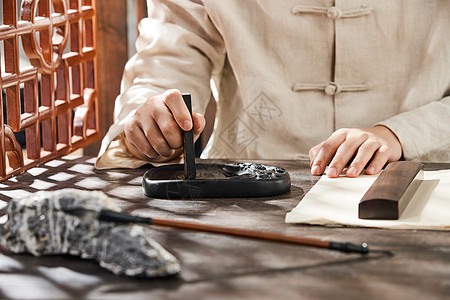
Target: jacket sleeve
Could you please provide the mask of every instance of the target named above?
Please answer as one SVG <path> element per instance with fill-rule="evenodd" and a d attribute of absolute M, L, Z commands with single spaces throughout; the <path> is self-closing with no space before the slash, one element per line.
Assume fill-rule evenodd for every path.
<path fill-rule="evenodd" d="M 137 53 L 126 64 L 122 80 L 120 95 L 116 98 L 114 112 L 114 123 L 110 128 L 103 140 L 96 164 L 96 168 L 102 169 L 116 167 L 138 167 L 147 163 L 128 152 L 122 139 L 123 126 L 134 114 L 139 107 L 151 96 L 159 94 L 168 89 L 175 88 L 192 94 L 193 107 L 196 112 L 204 113 L 211 96 L 210 83 L 211 75 L 220 73 L 225 59 L 225 48 L 220 34 L 211 20 L 206 9 L 199 1 L 161 0 L 158 1 L 148 1 L 149 17 L 142 20 L 139 25 L 139 36 L 136 42 Z"/>
<path fill-rule="evenodd" d="M 402 145 L 404 159 L 408 160 L 444 162 L 450 162 L 450 95 L 440 100 L 431 102 L 411 110 L 402 113 L 380 123 L 379 124 L 387 127 L 396 134 Z"/>

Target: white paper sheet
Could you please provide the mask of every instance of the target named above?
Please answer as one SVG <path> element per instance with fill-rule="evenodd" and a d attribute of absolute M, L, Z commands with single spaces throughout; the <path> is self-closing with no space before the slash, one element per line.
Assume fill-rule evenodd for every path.
<path fill-rule="evenodd" d="M 374 227 L 398 229 L 417 229 L 450 230 L 450 169 L 440 171 L 424 171 L 424 180 L 403 213 L 398 220 L 364 220 L 358 218 L 358 205 L 360 200 L 375 180 L 377 176 L 362 175 L 357 178 L 350 178 L 343 176 L 335 178 L 322 177 L 291 212 L 287 213 L 285 222 L 333 226 L 347 226 Z"/>

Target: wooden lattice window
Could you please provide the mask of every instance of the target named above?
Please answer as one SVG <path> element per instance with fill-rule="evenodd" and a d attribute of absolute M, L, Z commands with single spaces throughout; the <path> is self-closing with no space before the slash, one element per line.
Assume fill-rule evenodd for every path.
<path fill-rule="evenodd" d="M 2 24 L 0 24 L 0 45 L 2 49 L 1 62 L 1 87 L 0 148 L 0 182 L 39 164 L 69 153 L 98 139 L 100 135 L 99 131 L 97 86 L 95 0 L 21 0 L 2 0 Z M 22 144 L 19 140 L 20 136 L 24 136 Z"/>

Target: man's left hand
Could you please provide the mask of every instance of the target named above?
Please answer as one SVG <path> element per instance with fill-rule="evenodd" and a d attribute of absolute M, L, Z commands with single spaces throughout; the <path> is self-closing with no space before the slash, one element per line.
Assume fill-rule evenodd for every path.
<path fill-rule="evenodd" d="M 398 139 L 394 133 L 385 126 L 375 126 L 375 127 L 363 129 L 350 129 L 346 128 L 337 130 L 326 140 L 310 149 L 309 154 L 311 162 L 311 173 L 314 175 L 319 175 L 323 173 L 328 164 L 327 177 L 338 177 L 346 165 L 349 165 L 345 174 L 349 177 L 357 177 L 367 165 L 366 174 L 377 174 L 387 162 L 398 161 L 402 156 L 402 148 Z"/>

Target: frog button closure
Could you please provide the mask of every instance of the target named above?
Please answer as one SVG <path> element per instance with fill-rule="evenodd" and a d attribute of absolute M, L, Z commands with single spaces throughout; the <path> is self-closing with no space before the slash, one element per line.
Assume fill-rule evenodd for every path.
<path fill-rule="evenodd" d="M 339 7 L 331 6 L 333 7 L 329 7 L 326 13 L 327 17 L 333 19 L 338 19 L 342 17 L 343 13 L 342 9 L 338 8 Z"/>
<path fill-rule="evenodd" d="M 325 85 L 324 91 L 326 95 L 331 96 L 341 93 L 342 89 L 340 85 L 338 83 L 334 82 L 330 82 Z"/>

